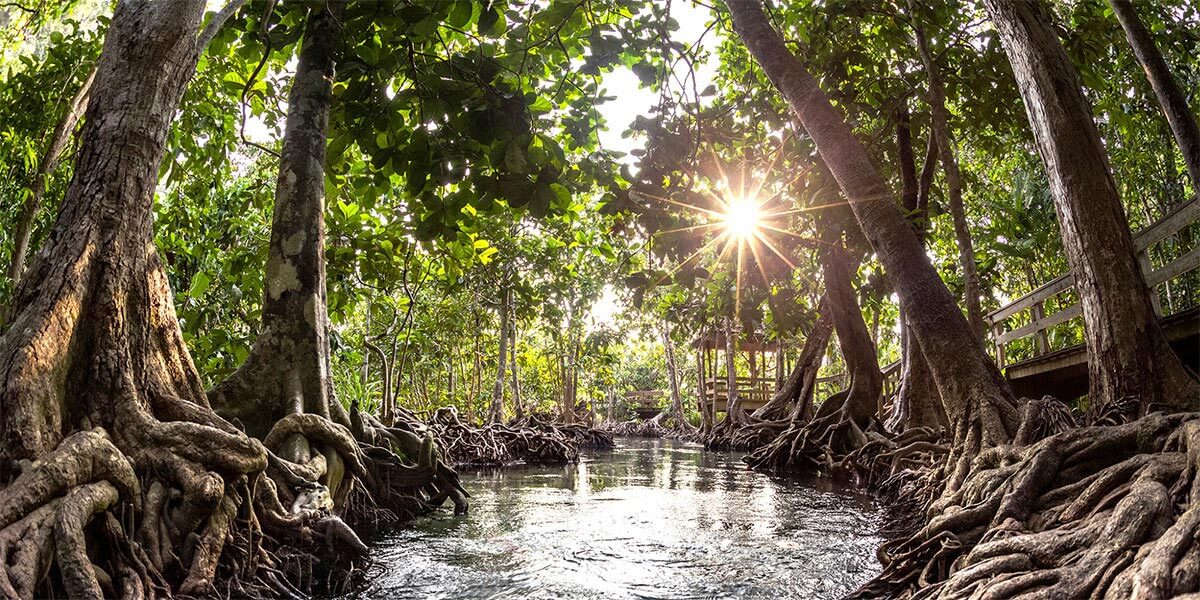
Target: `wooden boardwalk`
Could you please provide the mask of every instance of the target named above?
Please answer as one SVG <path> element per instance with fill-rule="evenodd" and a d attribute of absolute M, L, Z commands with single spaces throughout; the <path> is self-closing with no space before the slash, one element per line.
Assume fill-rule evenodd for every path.
<path fill-rule="evenodd" d="M 1088 389 L 1087 358 L 1086 349 L 1081 342 L 1054 349 L 1053 332 L 1056 327 L 1082 318 L 1082 312 L 1075 295 L 1073 274 L 1068 273 L 1050 281 L 1025 296 L 1016 299 L 986 316 L 997 361 L 1018 396 L 1038 397 L 1048 394 L 1066 401 L 1085 395 Z M 1140 264 L 1165 333 L 1179 356 L 1194 369 L 1200 367 L 1200 307 L 1196 306 L 1196 290 L 1200 282 L 1191 281 L 1191 298 L 1183 298 L 1164 308 L 1159 292 L 1200 266 L 1200 231 L 1185 232 L 1200 220 L 1200 203 L 1192 200 L 1182 204 L 1162 218 L 1134 235 L 1134 242 Z M 1173 244 L 1174 248 L 1162 248 L 1158 251 L 1159 265 L 1153 259 L 1157 247 L 1165 242 Z M 1019 346 L 1020 354 L 1013 354 L 1012 346 Z"/>

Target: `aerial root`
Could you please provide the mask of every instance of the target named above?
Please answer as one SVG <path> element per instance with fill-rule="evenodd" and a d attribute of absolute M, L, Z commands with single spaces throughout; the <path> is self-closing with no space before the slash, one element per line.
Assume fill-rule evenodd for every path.
<path fill-rule="evenodd" d="M 884 544 L 879 553 L 884 572 L 855 593 L 858 598 L 905 594 L 917 598 L 1040 598 L 1044 597 L 1161 598 L 1200 591 L 1200 445 L 1200 414 L 1151 415 L 1119 425 L 1070 428 L 1053 434 L 1065 421 L 1046 427 L 1022 427 L 1022 435 L 1032 443 L 997 446 L 979 453 L 961 486 L 930 503 L 927 524 L 909 537 Z"/>
<path fill-rule="evenodd" d="M 436 435 L 447 461 L 452 464 L 468 464 L 486 466 L 499 466 L 521 462 L 532 463 L 565 464 L 577 461 L 580 447 L 612 448 L 612 433 L 603 432 L 575 424 L 569 425 L 553 424 L 534 416 L 509 424 L 493 423 L 477 428 L 462 422 L 452 407 L 437 409 L 430 421 L 429 428 Z"/>

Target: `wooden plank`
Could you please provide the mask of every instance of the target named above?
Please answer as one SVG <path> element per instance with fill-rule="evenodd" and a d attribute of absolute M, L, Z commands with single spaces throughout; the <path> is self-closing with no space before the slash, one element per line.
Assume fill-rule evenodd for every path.
<path fill-rule="evenodd" d="M 1193 199 L 1178 206 L 1157 222 L 1141 230 L 1134 235 L 1135 250 L 1139 252 L 1147 249 L 1190 224 L 1200 219 L 1200 203 Z"/>
<path fill-rule="evenodd" d="M 1050 281 L 1029 293 L 987 315 L 985 319 L 995 324 L 1011 316 L 1066 290 L 1074 285 L 1074 279 L 1072 274 L 1068 273 Z"/>
<path fill-rule="evenodd" d="M 1065 322 L 1081 314 L 1081 306 L 1077 303 L 1067 308 L 1042 319 L 1006 333 L 1000 336 L 997 341 L 1003 344 L 1022 338 L 1055 325 Z"/>
<path fill-rule="evenodd" d="M 1200 247 L 1198 247 L 1158 269 L 1146 274 L 1147 283 L 1152 289 L 1156 286 L 1166 282 L 1199 267 L 1200 267 Z"/>

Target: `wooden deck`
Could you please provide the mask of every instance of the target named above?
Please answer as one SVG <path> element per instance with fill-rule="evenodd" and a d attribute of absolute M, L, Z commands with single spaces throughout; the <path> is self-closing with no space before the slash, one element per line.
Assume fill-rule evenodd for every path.
<path fill-rule="evenodd" d="M 635 390 L 625 392 L 624 396 L 627 401 L 629 401 L 635 405 L 634 411 L 640 419 L 644 420 L 654 418 L 662 411 L 661 402 L 665 395 L 663 391 L 659 390 Z"/>
<path fill-rule="evenodd" d="M 774 394 L 774 379 L 762 378 L 736 377 L 737 391 L 743 409 L 748 412 L 755 410 L 766 404 Z M 727 378 L 723 378 L 705 380 L 705 396 L 708 402 L 712 402 L 716 413 L 724 413 L 727 409 L 729 394 Z"/>

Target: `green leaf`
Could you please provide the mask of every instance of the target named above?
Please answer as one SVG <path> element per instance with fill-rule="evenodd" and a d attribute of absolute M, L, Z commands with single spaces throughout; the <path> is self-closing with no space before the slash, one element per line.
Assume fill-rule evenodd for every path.
<path fill-rule="evenodd" d="M 201 296 L 209 289 L 211 282 L 210 276 L 205 272 L 202 271 L 195 274 L 192 279 L 187 295 L 192 298 L 197 298 Z"/>
<path fill-rule="evenodd" d="M 499 20 L 500 16 L 499 12 L 489 3 L 481 14 L 478 20 L 477 29 L 480 34 L 485 34 L 489 33 Z"/>
<path fill-rule="evenodd" d="M 527 169 L 527 163 L 524 149 L 517 142 L 511 142 L 508 146 L 505 155 L 505 164 L 508 169 L 515 173 L 525 173 Z"/>
<path fill-rule="evenodd" d="M 446 19 L 446 23 L 451 26 L 457 28 L 461 28 L 468 24 L 473 12 L 473 7 L 472 3 L 466 0 L 455 0 L 453 5 Z"/>

